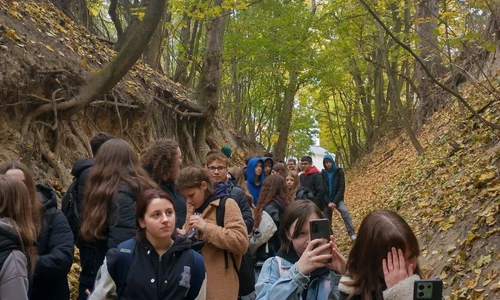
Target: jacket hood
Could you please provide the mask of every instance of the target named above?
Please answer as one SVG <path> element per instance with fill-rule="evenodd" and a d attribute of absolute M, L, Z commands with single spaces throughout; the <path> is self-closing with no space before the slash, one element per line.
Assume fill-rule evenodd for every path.
<path fill-rule="evenodd" d="M 76 177 L 79 177 L 82 172 L 86 169 L 93 166 L 94 162 L 94 160 L 89 158 L 81 158 L 74 164 L 72 170 L 71 169 L 71 174 Z"/>
<path fill-rule="evenodd" d="M 270 161 L 271 161 L 271 166 L 275 165 L 274 164 L 274 162 L 273 158 L 269 157 L 263 157 L 261 158 L 265 166 L 265 162 Z"/>
<path fill-rule="evenodd" d="M 255 169 L 256 165 L 260 162 L 262 163 L 262 173 L 260 179 L 260 184 L 261 186 L 264 181 L 264 170 L 265 164 L 263 159 L 261 158 L 255 157 L 251 159 L 250 158 L 247 169 L 247 180 L 249 185 L 255 186 Z"/>
<path fill-rule="evenodd" d="M 214 195 L 210 196 L 208 200 L 210 202 L 214 200 L 219 199 L 230 196 L 230 192 L 229 194 L 230 188 L 230 184 L 227 182 L 220 182 L 216 184 L 215 189 Z"/>
<path fill-rule="evenodd" d="M 38 192 L 41 197 L 42 203 L 44 205 L 45 209 L 48 209 L 53 207 L 57 208 L 57 196 L 55 191 L 50 187 L 46 185 L 38 184 L 36 186 L 37 193 Z"/>
<path fill-rule="evenodd" d="M 306 176 L 318 173 L 320 173 L 318 169 L 317 170 L 316 166 L 314 166 L 310 167 L 307 171 L 305 171 L 302 173 Z"/>
<path fill-rule="evenodd" d="M 20 238 L 15 230 L 16 225 L 15 221 L 8 218 L 0 218 L 0 249 L 4 250 L 5 249 L 17 249 L 20 245 Z"/>
<path fill-rule="evenodd" d="M 216 184 L 216 185 L 214 194 L 204 201 L 204 202 L 200 207 L 195 209 L 195 212 L 200 213 L 201 213 L 208 207 L 210 203 L 218 199 L 221 199 L 225 197 L 229 197 L 230 196 L 229 191 L 229 184 L 226 182 L 220 182 Z"/>
<path fill-rule="evenodd" d="M 328 172 L 334 172 L 336 169 L 336 164 L 334 159 L 332 155 L 330 154 L 325 154 L 323 160 L 323 165 L 324 169 Z M 332 169 L 330 170 L 328 170 L 325 164 L 325 162 L 328 158 L 331 162 L 332 160 Z"/>

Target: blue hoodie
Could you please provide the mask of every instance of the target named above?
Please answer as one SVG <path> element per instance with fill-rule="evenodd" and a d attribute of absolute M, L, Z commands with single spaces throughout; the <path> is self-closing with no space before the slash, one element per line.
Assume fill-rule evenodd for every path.
<path fill-rule="evenodd" d="M 264 162 L 261 158 L 256 157 L 252 158 L 251 158 L 248 164 L 247 171 L 247 186 L 250 193 L 253 197 L 253 201 L 254 205 L 256 205 L 259 197 L 261 188 L 264 181 Z M 258 162 L 262 163 L 262 173 L 260 177 L 259 183 L 257 186 L 255 183 L 255 168 Z"/>
<path fill-rule="evenodd" d="M 333 179 L 335 174 L 336 169 L 337 169 L 335 161 L 332 155 L 330 154 L 325 154 L 324 158 L 323 159 L 323 163 L 324 169 L 327 173 L 328 179 L 328 195 L 331 199 L 333 191 L 332 188 Z M 328 159 L 332 161 L 332 167 L 330 170 L 326 168 L 325 161 L 327 159 Z"/>

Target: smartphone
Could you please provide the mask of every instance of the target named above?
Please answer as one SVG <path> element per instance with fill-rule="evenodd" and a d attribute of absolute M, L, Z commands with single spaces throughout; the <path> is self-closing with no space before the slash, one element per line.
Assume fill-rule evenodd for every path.
<path fill-rule="evenodd" d="M 413 300 L 442 300 L 443 283 L 441 279 L 427 279 L 423 280 L 418 280 L 414 282 L 414 293 Z"/>
<path fill-rule="evenodd" d="M 329 243 L 330 239 L 330 225 L 328 219 L 324 218 L 325 219 L 316 219 L 310 220 L 310 237 L 311 241 L 315 239 L 322 239 L 323 241 L 322 245 Z M 327 252 L 331 254 L 331 249 Z M 333 260 L 329 259 L 328 262 L 329 263 Z"/>

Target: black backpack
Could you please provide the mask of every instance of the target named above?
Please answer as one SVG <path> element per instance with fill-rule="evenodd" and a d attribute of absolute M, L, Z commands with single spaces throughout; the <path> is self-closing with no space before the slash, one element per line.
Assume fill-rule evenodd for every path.
<path fill-rule="evenodd" d="M 239 283 L 239 296 L 245 296 L 251 294 L 255 289 L 255 277 L 253 260 L 249 250 L 249 248 L 245 254 L 242 257 L 241 265 L 239 269 L 236 265 L 234 255 L 226 250 L 224 250 L 225 265 L 225 269 L 229 268 L 228 260 L 228 256 L 230 256 L 232 261 L 233 267 L 238 275 Z M 218 226 L 224 227 L 225 205 L 228 197 L 224 197 L 220 199 L 220 203 L 218 208 L 216 211 L 216 222 Z"/>
<path fill-rule="evenodd" d="M 78 238 L 79 234 L 80 222 L 80 206 L 77 200 L 78 184 L 78 177 L 74 177 L 73 181 L 62 198 L 62 205 L 61 210 L 66 217 L 74 236 L 74 241 L 76 242 Z"/>

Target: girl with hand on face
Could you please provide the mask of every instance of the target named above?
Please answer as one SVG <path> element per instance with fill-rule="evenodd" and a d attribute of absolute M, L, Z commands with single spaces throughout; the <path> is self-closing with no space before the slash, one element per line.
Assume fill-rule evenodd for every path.
<path fill-rule="evenodd" d="M 343 273 L 345 269 L 345 260 L 339 252 L 333 241 L 332 235 L 329 242 L 323 245 L 321 239 L 310 240 L 309 220 L 322 218 L 321 210 L 310 200 L 294 201 L 286 208 L 280 224 L 279 235 L 281 242 L 281 247 L 276 256 L 267 259 L 263 266 L 256 285 L 257 299 L 326 299 L 331 292 L 337 292 L 338 280 L 340 276 L 336 273 Z"/>
<path fill-rule="evenodd" d="M 388 210 L 378 210 L 370 213 L 363 221 L 360 227 L 358 236 L 349 255 L 347 265 L 347 275 L 341 278 L 339 288 L 341 293 L 340 297 L 331 294 L 330 299 L 374 300 L 378 299 L 389 300 L 412 299 L 414 281 L 420 279 L 421 275 L 417 259 L 420 253 L 418 242 L 416 237 L 409 225 L 396 213 Z"/>
<path fill-rule="evenodd" d="M 208 170 L 198 167 L 188 167 L 181 170 L 176 180 L 176 185 L 181 194 L 185 197 L 188 205 L 187 210 L 186 222 L 184 226 L 184 231 L 196 230 L 196 239 L 206 241 L 200 252 L 204 258 L 207 274 L 207 299 L 237 299 L 239 288 L 239 280 L 236 268 L 240 267 L 242 256 L 247 252 L 248 246 L 247 230 L 241 214 L 241 210 L 233 199 L 229 198 L 226 186 L 220 185 L 215 190 Z M 223 198 L 225 202 L 223 227 L 218 225 L 216 216 Z"/>
<path fill-rule="evenodd" d="M 130 253 L 129 268 L 126 272 L 124 284 L 119 281 L 123 276 L 118 271 L 121 265 L 126 265 L 127 263 L 118 249 L 112 249 L 107 252 L 104 262 L 99 271 L 93 293 L 89 296 L 89 300 L 117 299 L 206 299 L 206 276 L 205 269 L 201 255 L 190 248 L 192 242 L 181 236 L 174 237 L 176 217 L 173 200 L 166 192 L 155 189 L 144 190 L 138 200 L 136 220 L 137 224 L 137 233 Z M 118 247 L 123 247 L 128 241 Z"/>

